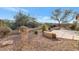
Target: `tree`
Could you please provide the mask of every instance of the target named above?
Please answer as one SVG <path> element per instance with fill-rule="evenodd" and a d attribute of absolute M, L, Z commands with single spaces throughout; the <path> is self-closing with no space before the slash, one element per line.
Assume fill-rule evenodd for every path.
<path fill-rule="evenodd" d="M 32 21 L 28 22 L 27 27 L 34 28 L 39 26 L 40 24 L 35 20 L 30 20 Z"/>
<path fill-rule="evenodd" d="M 20 26 L 25 26 L 29 20 L 29 16 L 27 16 L 23 13 L 22 12 L 18 12 L 14 17 L 15 19 L 15 23 L 17 27 Z"/>
<path fill-rule="evenodd" d="M 29 14 L 27 15 L 21 12 L 20 12 L 16 14 L 14 18 L 15 18 L 15 23 L 17 27 L 22 26 L 28 26 L 29 23 L 33 23 L 34 23 L 34 22 L 36 18 L 30 16 Z M 30 25 L 31 25 L 32 24 L 30 24 Z"/>
<path fill-rule="evenodd" d="M 74 19 L 76 13 L 71 10 L 65 10 L 63 11 L 59 9 L 55 9 L 52 13 L 51 19 L 52 18 L 54 20 L 58 22 L 59 26 L 60 27 L 62 23 L 67 23 Z"/>

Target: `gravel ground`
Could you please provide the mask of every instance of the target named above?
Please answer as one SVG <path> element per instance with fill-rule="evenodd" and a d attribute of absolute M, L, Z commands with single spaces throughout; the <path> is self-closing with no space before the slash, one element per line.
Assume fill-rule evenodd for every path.
<path fill-rule="evenodd" d="M 78 40 L 72 40 L 68 39 L 56 38 L 59 40 L 51 39 L 50 39 L 43 37 L 41 32 L 38 33 L 38 35 L 36 35 L 32 32 L 28 34 L 28 39 L 24 38 L 24 39 L 28 40 L 24 43 L 26 44 L 22 46 L 24 47 L 21 48 L 22 51 L 78 51 L 79 50 L 79 46 L 77 45 L 79 45 L 78 41 L 79 42 Z M 15 44 L 18 44 L 19 47 L 19 44 L 17 42 L 20 40 L 20 36 L 18 35 L 10 35 L 12 36 L 8 36 L 8 38 L 7 37 L 3 39 L 8 39 L 8 40 L 11 39 L 9 40 L 13 40 L 17 43 Z M 4 46 L 5 47 L 0 47 L 0 50 L 3 51 L 13 51 L 14 45 L 13 43 L 12 45 Z M 14 47 L 17 48 L 17 46 Z M 22 44 L 21 42 L 20 45 Z M 2 39 L 1 38 L 1 40 L 2 40 Z"/>
<path fill-rule="evenodd" d="M 33 35 L 33 33 L 31 33 L 29 34 L 30 38 L 29 36 L 30 40 L 29 46 L 30 48 L 28 50 L 41 51 L 77 51 L 78 49 L 78 40 L 76 40 L 64 39 L 58 38 L 58 40 L 50 39 L 46 38 L 41 35 L 41 33 L 40 33 L 37 35 Z M 26 49 L 26 45 L 23 50 L 27 50 L 28 47 Z"/>
<path fill-rule="evenodd" d="M 63 38 L 70 39 L 73 40 L 71 39 L 78 40 L 79 40 L 79 32 L 77 31 L 65 30 L 53 30 L 52 32 L 56 34 L 58 36 L 56 37 Z"/>

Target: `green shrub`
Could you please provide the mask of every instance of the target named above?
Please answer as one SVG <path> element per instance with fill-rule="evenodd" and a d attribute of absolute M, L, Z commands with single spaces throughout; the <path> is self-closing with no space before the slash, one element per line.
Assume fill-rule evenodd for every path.
<path fill-rule="evenodd" d="M 48 29 L 48 27 L 45 23 L 42 27 L 42 32 L 45 31 L 49 30 Z"/>
<path fill-rule="evenodd" d="M 38 33 L 38 31 L 35 30 L 34 33 L 36 36 Z"/>
<path fill-rule="evenodd" d="M 6 26 L 5 22 L 2 20 L 0 20 L 0 27 Z"/>

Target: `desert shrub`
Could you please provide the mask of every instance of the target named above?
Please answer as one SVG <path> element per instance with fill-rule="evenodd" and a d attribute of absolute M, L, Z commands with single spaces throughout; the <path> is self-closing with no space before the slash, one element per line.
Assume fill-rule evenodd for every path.
<path fill-rule="evenodd" d="M 78 26 L 76 25 L 78 25 L 77 21 L 73 21 L 73 23 L 68 26 L 70 28 L 68 29 L 75 30 L 76 30 Z"/>
<path fill-rule="evenodd" d="M 72 30 L 75 30 L 76 26 L 75 25 L 71 25 L 68 27 Z"/>
<path fill-rule="evenodd" d="M 79 27 L 76 27 L 75 30 L 78 31 L 79 31 Z"/>
<path fill-rule="evenodd" d="M 35 29 L 34 34 L 37 35 L 38 33 L 37 29 L 36 31 Z"/>
<path fill-rule="evenodd" d="M 40 24 L 36 21 L 32 21 L 27 23 L 27 27 L 31 28 L 35 28 L 39 26 Z"/>
<path fill-rule="evenodd" d="M 48 30 L 48 27 L 45 23 L 42 27 L 42 32 Z"/>
<path fill-rule="evenodd" d="M 19 32 L 26 32 L 27 28 L 26 26 L 21 26 L 18 28 Z"/>
<path fill-rule="evenodd" d="M 47 31 L 48 30 L 48 26 L 45 24 L 44 24 L 41 29 L 42 29 L 42 34 L 44 37 L 44 31 Z"/>
<path fill-rule="evenodd" d="M 12 30 L 8 27 L 0 27 L 0 36 L 3 37 L 9 34 Z"/>
<path fill-rule="evenodd" d="M 50 27 L 47 29 L 50 31 L 52 31 L 52 28 Z"/>
<path fill-rule="evenodd" d="M 2 20 L 0 20 L 0 27 L 6 26 L 5 22 Z"/>
<path fill-rule="evenodd" d="M 69 27 L 72 31 L 73 30 L 79 31 L 79 27 L 75 26 L 77 25 L 73 25 Z"/>
<path fill-rule="evenodd" d="M 70 25 L 72 26 L 68 27 L 72 30 L 74 30 L 79 31 L 79 23 L 76 21 L 74 21 L 73 24 Z"/>
<path fill-rule="evenodd" d="M 79 21 L 76 22 L 76 26 L 75 30 L 79 31 Z"/>

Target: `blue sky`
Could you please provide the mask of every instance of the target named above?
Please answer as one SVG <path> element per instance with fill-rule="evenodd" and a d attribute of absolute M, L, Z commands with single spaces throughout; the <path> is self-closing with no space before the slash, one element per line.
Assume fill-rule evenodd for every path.
<path fill-rule="evenodd" d="M 78 11 L 79 13 L 79 8 L 77 7 L 0 7 L 0 19 L 8 19 L 13 20 L 14 19 L 13 16 L 14 18 L 14 14 L 15 16 L 18 11 L 22 11 L 26 14 L 29 14 L 34 17 L 37 18 L 37 21 L 42 22 L 56 22 L 50 19 L 51 14 L 52 16 L 51 12 L 54 10 L 59 8 L 63 10 L 64 9 L 70 9 L 74 11 Z"/>

